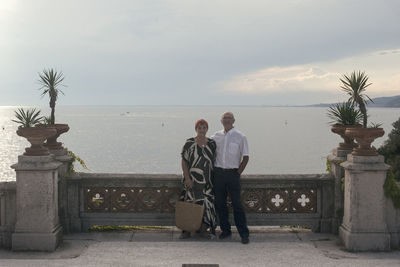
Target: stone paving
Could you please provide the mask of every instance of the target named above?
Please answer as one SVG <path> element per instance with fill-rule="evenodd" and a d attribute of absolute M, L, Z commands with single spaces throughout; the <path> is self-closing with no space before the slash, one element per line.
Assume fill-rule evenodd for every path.
<path fill-rule="evenodd" d="M 239 236 L 235 231 L 231 239 L 225 241 L 211 240 L 198 236 L 185 240 L 178 239 L 180 232 L 175 228 L 153 231 L 97 232 L 84 233 L 65 235 L 63 244 L 53 253 L 37 252 L 14 252 L 6 250 L 0 250 L 0 266 L 140 266 L 183 266 L 183 264 L 218 264 L 218 266 L 354 266 L 400 266 L 400 250 L 376 253 L 372 252 L 356 253 L 351 253 L 344 250 L 336 235 L 313 233 L 308 230 L 273 227 L 251 227 L 250 245 L 241 245 Z"/>

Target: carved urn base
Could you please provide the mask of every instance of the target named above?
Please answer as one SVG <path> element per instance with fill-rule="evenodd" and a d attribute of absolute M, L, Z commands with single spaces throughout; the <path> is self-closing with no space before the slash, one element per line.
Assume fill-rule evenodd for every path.
<path fill-rule="evenodd" d="M 372 142 L 377 138 L 378 138 L 384 135 L 384 130 L 381 128 L 349 128 L 345 130 L 345 135 L 351 137 L 355 139 L 358 145 L 358 146 L 353 149 L 352 155 L 363 156 L 374 156 L 378 155 L 378 154 L 377 150 L 373 147 L 371 147 Z"/>
<path fill-rule="evenodd" d="M 21 127 L 20 126 L 16 132 L 17 134 L 18 135 L 26 138 L 31 145 L 31 147 L 25 148 L 25 152 L 26 151 L 23 155 L 30 156 L 45 156 L 50 155 L 48 148 L 43 146 L 44 141 L 48 138 L 56 134 L 56 130 L 54 128 L 32 127 L 27 128 Z"/>
<path fill-rule="evenodd" d="M 354 141 L 354 137 L 349 136 L 345 135 L 345 133 L 346 129 L 351 128 L 359 128 L 362 126 L 360 125 L 346 125 L 336 124 L 332 126 L 331 131 L 339 135 L 343 138 L 344 142 L 343 143 L 339 143 L 338 150 L 351 150 L 356 147 L 357 147 L 357 145 Z"/>
<path fill-rule="evenodd" d="M 62 134 L 66 132 L 68 132 L 69 128 L 68 124 L 55 124 L 53 125 L 48 125 L 45 127 L 50 128 L 55 128 L 56 130 L 56 134 L 53 136 L 49 138 L 47 138 L 47 142 L 44 145 L 50 150 L 60 150 L 64 149 L 61 142 L 57 142 L 57 138 Z"/>

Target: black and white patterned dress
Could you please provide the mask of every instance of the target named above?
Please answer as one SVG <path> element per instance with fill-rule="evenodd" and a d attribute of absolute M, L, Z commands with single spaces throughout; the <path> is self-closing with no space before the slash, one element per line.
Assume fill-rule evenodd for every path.
<path fill-rule="evenodd" d="M 204 205 L 204 210 L 203 222 L 210 227 L 211 231 L 214 232 L 216 225 L 216 214 L 214 201 L 215 197 L 213 189 L 212 173 L 214 160 L 216 155 L 216 144 L 214 140 L 208 138 L 206 145 L 203 148 L 196 143 L 194 138 L 189 138 L 183 147 L 181 155 L 187 166 L 190 178 L 193 182 L 193 188 L 191 189 L 187 188 L 185 182 L 185 178 L 182 179 L 183 189 L 179 200 L 183 201 L 187 191 L 187 201 L 193 202 L 200 205 Z"/>

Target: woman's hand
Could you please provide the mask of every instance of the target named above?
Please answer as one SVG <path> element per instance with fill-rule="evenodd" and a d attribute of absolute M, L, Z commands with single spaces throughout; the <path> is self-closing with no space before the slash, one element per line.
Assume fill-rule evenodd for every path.
<path fill-rule="evenodd" d="M 182 159 L 181 163 L 184 177 L 185 179 L 185 183 L 188 188 L 192 189 L 193 187 L 193 182 L 190 178 L 189 176 L 189 172 L 185 161 Z"/>
<path fill-rule="evenodd" d="M 193 181 L 188 178 L 185 178 L 185 183 L 188 188 L 192 189 L 193 187 Z"/>

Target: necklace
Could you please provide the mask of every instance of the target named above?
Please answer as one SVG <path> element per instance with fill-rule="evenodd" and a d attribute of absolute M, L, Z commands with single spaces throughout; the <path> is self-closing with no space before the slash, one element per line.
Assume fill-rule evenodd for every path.
<path fill-rule="evenodd" d="M 199 139 L 201 138 L 195 137 L 196 144 L 203 148 L 204 148 L 207 142 L 207 138 L 205 138 L 202 140 Z"/>

